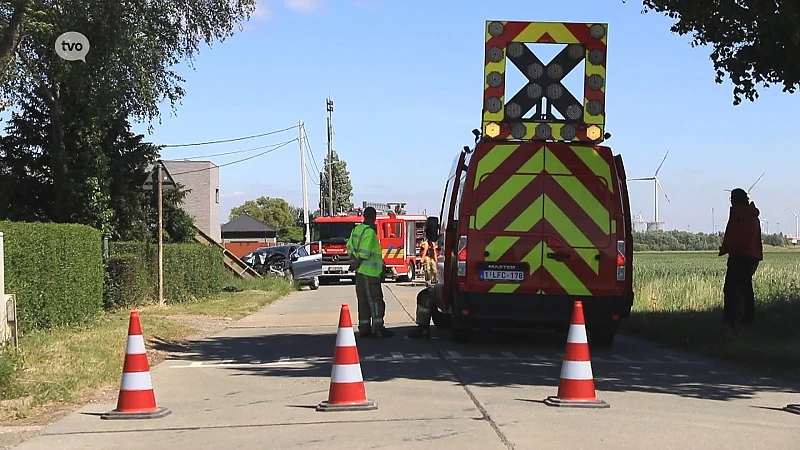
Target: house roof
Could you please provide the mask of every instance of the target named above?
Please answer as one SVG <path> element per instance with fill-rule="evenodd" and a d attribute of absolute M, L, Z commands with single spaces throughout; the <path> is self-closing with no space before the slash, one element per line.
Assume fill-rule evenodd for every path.
<path fill-rule="evenodd" d="M 221 226 L 221 232 L 276 232 L 277 230 L 273 227 L 262 222 L 248 215 L 243 215 Z"/>

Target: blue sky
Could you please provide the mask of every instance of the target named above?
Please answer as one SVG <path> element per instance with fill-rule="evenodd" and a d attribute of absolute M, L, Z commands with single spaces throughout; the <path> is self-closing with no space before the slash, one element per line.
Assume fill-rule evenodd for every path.
<path fill-rule="evenodd" d="M 629 178 L 651 175 L 668 149 L 671 153 L 658 175 L 672 203 L 659 199 L 659 215 L 667 228 L 711 232 L 713 207 L 717 229 L 724 229 L 728 208 L 726 188 L 750 186 L 762 172 L 766 174 L 751 194 L 771 230 L 794 234 L 795 222 L 789 208 L 800 214 L 800 201 L 792 189 L 800 158 L 794 156 L 796 136 L 779 130 L 798 98 L 771 87 L 755 102 L 733 107 L 730 84 L 716 85 L 708 48 L 691 48 L 689 37 L 670 33 L 671 19 L 652 13 L 640 14 L 642 3 L 632 0 L 550 2 L 506 1 L 261 0 L 256 14 L 235 37 L 201 51 L 192 69 L 181 65 L 187 93 L 174 117 L 167 106 L 150 139 L 157 144 L 177 144 L 239 137 L 285 128 L 304 120 L 317 165 L 321 167 L 326 148 L 325 97 L 334 99 L 334 148 L 348 164 L 354 188 L 354 201 L 406 201 L 410 211 L 438 212 L 445 180 L 453 159 L 462 146 L 472 144 L 471 129 L 480 127 L 483 78 L 484 20 L 591 21 L 609 22 L 607 101 L 607 129 L 614 136 L 606 143 L 624 158 Z M 294 205 L 302 205 L 298 146 L 294 143 L 262 157 L 221 168 L 221 221 L 226 222 L 230 208 L 261 195 L 282 197 Z M 234 143 L 163 150 L 164 159 L 176 159 L 252 148 L 295 138 L 295 131 Z M 653 182 L 630 182 L 631 207 L 649 221 L 653 218 Z M 221 165 L 259 152 L 254 152 L 207 159 Z M 318 201 L 316 179 L 309 179 L 309 201 L 313 210 Z M 556 52 L 540 55 L 546 62 Z M 427 173 L 423 182 L 410 181 Z"/>

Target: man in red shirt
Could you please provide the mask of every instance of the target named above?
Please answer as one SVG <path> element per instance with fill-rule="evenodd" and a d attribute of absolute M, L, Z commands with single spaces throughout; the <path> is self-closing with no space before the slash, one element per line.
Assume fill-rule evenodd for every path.
<path fill-rule="evenodd" d="M 738 319 L 737 310 L 741 307 L 741 323 L 747 325 L 752 323 L 754 319 L 754 293 L 752 279 L 758 266 L 759 262 L 763 260 L 763 252 L 759 214 L 760 214 L 754 203 L 749 201 L 748 194 L 741 187 L 731 191 L 731 207 L 722 245 L 719 252 L 719 256 L 728 255 L 727 268 L 723 289 L 724 297 L 724 312 L 723 319 L 725 323 L 734 326 Z"/>

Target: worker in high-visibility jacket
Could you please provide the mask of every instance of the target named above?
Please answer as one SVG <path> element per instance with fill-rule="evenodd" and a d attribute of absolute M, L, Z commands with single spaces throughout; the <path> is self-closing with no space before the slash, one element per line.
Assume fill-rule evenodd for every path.
<path fill-rule="evenodd" d="M 377 213 L 373 207 L 366 207 L 363 212 L 363 223 L 356 225 L 352 231 L 347 243 L 347 251 L 352 261 L 349 268 L 356 273 L 355 280 L 358 305 L 359 331 L 361 337 L 375 336 L 380 337 L 390 337 L 394 335 L 392 331 L 385 328 L 384 322 L 385 310 L 385 304 L 382 291 L 381 280 L 384 269 L 381 245 L 377 237 L 375 224 Z"/>

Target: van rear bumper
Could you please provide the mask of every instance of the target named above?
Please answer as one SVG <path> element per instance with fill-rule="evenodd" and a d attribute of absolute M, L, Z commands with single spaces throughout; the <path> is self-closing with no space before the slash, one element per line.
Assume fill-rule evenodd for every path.
<path fill-rule="evenodd" d="M 566 329 L 570 324 L 574 300 L 581 300 L 583 304 L 584 316 L 587 326 L 598 325 L 607 325 L 629 316 L 630 304 L 623 295 L 615 296 L 565 296 L 487 293 L 468 293 L 460 292 L 453 312 L 459 328 L 475 326 L 497 328 L 523 328 Z M 465 309 L 468 313 L 462 314 Z"/>

